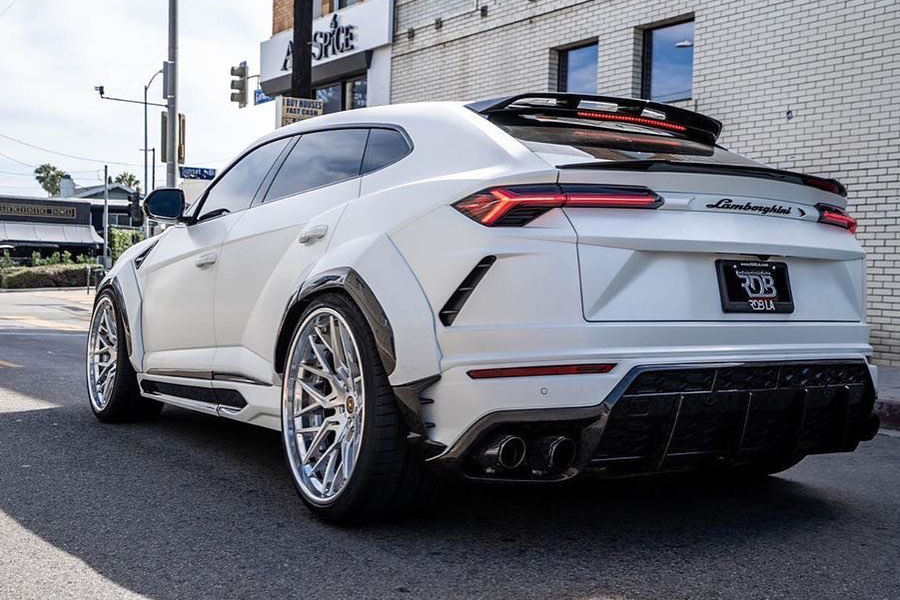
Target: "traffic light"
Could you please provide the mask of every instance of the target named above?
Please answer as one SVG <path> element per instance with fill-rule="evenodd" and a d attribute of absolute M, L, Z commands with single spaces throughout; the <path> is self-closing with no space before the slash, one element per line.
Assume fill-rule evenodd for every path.
<path fill-rule="evenodd" d="M 140 197 L 141 197 L 139 192 L 136 191 L 128 194 L 129 208 L 130 216 L 132 220 L 132 224 L 141 224 L 143 220 L 143 215 L 141 209 Z"/>
<path fill-rule="evenodd" d="M 247 106 L 248 100 L 248 71 L 247 62 L 243 61 L 236 67 L 231 67 L 231 71 L 232 80 L 230 86 L 233 91 L 231 95 L 231 101 L 239 104 L 239 108 L 243 108 Z"/>

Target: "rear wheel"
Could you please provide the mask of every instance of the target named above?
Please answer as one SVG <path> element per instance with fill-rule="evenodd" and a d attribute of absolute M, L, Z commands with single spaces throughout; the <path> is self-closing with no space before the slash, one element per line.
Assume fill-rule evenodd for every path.
<path fill-rule="evenodd" d="M 123 319 L 111 292 L 105 291 L 99 295 L 95 305 L 88 336 L 86 365 L 87 384 L 91 409 L 98 419 L 105 422 L 114 422 L 154 417 L 162 410 L 162 403 L 141 397 L 135 372 L 130 362 L 123 333 L 125 329 Z"/>
<path fill-rule="evenodd" d="M 317 517 L 336 522 L 359 522 L 405 512 L 426 503 L 436 481 L 422 458 L 411 451 L 406 440 L 406 431 L 377 351 L 373 335 L 359 309 L 343 295 L 327 294 L 317 299 L 306 309 L 295 330 L 286 360 L 282 399 L 282 429 L 287 465 L 300 497 Z"/>

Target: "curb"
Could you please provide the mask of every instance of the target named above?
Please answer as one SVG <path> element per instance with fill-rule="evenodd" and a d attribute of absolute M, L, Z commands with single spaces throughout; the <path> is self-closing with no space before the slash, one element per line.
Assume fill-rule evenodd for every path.
<path fill-rule="evenodd" d="M 16 288 L 12 289 L 0 288 L 0 294 L 7 293 L 20 293 L 35 292 L 58 291 L 69 291 L 78 290 L 85 291 L 88 286 L 80 285 L 81 286 L 57 287 L 26 288 Z M 94 291 L 93 286 L 90 292 Z"/>
<path fill-rule="evenodd" d="M 875 413 L 880 417 L 882 428 L 896 429 L 900 430 L 900 401 L 886 400 L 877 400 L 874 407 Z"/>

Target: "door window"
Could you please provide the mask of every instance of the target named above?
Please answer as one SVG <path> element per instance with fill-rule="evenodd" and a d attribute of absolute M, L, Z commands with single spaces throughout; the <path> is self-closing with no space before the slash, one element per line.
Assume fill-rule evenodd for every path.
<path fill-rule="evenodd" d="M 364 157 L 362 170 L 364 174 L 374 171 L 397 161 L 407 155 L 411 150 L 405 137 L 399 131 L 387 129 L 372 129 L 369 136 Z"/>
<path fill-rule="evenodd" d="M 266 195 L 266 201 L 285 197 L 359 176 L 368 133 L 367 129 L 340 129 L 303 134 L 282 165 Z"/>
<path fill-rule="evenodd" d="M 244 210 L 249 207 L 261 184 L 281 153 L 290 141 L 288 137 L 264 145 L 250 152 L 224 173 L 208 192 L 197 216 L 198 221 L 220 215 Z"/>

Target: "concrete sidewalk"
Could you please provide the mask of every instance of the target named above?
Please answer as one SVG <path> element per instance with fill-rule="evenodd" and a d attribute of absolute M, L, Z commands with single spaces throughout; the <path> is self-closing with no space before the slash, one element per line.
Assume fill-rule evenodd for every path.
<path fill-rule="evenodd" d="M 878 386 L 879 398 L 876 404 L 876 411 L 881 419 L 883 427 L 888 427 L 900 430 L 900 367 L 883 365 L 878 365 Z"/>

